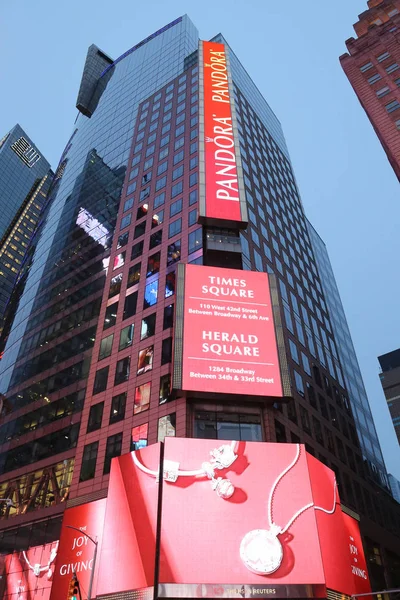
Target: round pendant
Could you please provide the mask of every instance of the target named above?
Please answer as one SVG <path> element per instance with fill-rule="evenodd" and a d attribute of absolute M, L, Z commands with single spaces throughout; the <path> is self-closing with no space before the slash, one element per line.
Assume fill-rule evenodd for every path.
<path fill-rule="evenodd" d="M 243 562 L 248 569 L 253 572 L 262 575 L 273 573 L 279 569 L 283 558 L 283 549 L 281 544 L 275 533 L 269 530 L 256 529 L 249 532 L 245 535 L 241 542 L 240 549 L 240 556 Z"/>

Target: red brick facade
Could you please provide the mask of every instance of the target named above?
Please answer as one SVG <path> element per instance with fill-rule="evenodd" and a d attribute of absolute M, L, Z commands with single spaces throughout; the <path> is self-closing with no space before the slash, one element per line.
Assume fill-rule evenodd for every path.
<path fill-rule="evenodd" d="M 398 178 L 400 178 L 400 0 L 368 0 L 368 10 L 359 15 L 359 21 L 353 26 L 357 35 L 357 39 L 351 38 L 346 41 L 348 52 L 340 57 L 341 64 L 360 102 L 367 114 L 374 128 L 392 166 Z"/>

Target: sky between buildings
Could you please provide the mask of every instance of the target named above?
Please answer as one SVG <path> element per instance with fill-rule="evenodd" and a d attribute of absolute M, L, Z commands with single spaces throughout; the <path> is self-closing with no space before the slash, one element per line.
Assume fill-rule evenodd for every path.
<path fill-rule="evenodd" d="M 199 30 L 200 37 L 207 39 L 222 32 L 282 123 L 304 206 L 308 217 L 327 245 L 363 375 L 388 470 L 400 479 L 400 451 L 380 384 L 377 356 L 400 347 L 399 301 L 400 297 L 400 202 L 399 185 L 374 132 L 340 66 L 338 58 L 346 50 L 344 41 L 354 35 L 352 25 L 367 7 L 366 0 L 337 0 L 333 3 L 314 0 L 245 0 L 147 0 L 143 2 L 132 0 L 69 0 L 68 4 L 44 0 L 35 2 L 4 2 L 0 51 L 3 61 L 0 73 L 0 138 L 18 121 L 54 168 L 70 135 L 76 115 L 75 103 L 88 45 L 95 43 L 114 59 L 139 41 L 182 14 L 187 13 Z"/>

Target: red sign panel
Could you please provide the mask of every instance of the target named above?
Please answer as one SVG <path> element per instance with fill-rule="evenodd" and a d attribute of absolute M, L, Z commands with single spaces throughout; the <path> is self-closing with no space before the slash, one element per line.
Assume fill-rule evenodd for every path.
<path fill-rule="evenodd" d="M 57 554 L 58 546 L 58 541 L 41 546 L 31 547 L 25 551 L 11 554 L 6 556 L 4 562 L 4 570 L 5 588 L 3 600 L 31 600 L 36 599 L 45 600 L 49 599 L 53 580 L 54 570 L 54 562 Z"/>
<path fill-rule="evenodd" d="M 204 104 L 205 188 L 206 194 L 204 211 L 200 206 L 200 215 L 209 219 L 221 219 L 227 221 L 243 221 L 241 210 L 237 165 L 236 160 L 227 64 L 226 59 L 226 50 L 224 44 L 203 41 Z"/>
<path fill-rule="evenodd" d="M 97 595 L 151 587 L 154 585 L 154 577 L 157 525 L 157 514 L 159 487 L 157 478 L 160 462 L 160 444 L 154 444 L 139 451 L 121 456 L 112 460 L 103 539 L 100 561 L 100 569 L 97 590 Z M 148 474 L 135 465 L 136 456 L 138 463 L 155 472 Z"/>
<path fill-rule="evenodd" d="M 96 501 L 65 510 L 58 552 L 55 564 L 55 569 L 50 600 L 66 600 L 68 589 L 73 573 L 76 572 L 82 590 L 88 591 L 90 578 L 93 567 L 94 545 L 85 534 L 89 535 L 97 542 L 100 548 L 103 530 L 106 499 Z M 95 584 L 98 571 L 98 561 L 95 567 Z M 67 528 L 71 526 L 81 531 Z"/>
<path fill-rule="evenodd" d="M 186 390 L 219 393 L 249 394 L 255 396 L 282 396 L 282 386 L 268 276 L 265 273 L 199 266 L 188 264 L 185 269 L 184 318 L 182 370 L 182 389 Z"/>
<path fill-rule="evenodd" d="M 359 526 L 357 521 L 343 512 L 343 520 L 347 536 L 347 542 L 350 555 L 350 561 L 348 565 L 348 569 L 351 573 L 354 589 L 353 594 L 367 593 L 371 591 L 371 587 L 367 567 Z"/>

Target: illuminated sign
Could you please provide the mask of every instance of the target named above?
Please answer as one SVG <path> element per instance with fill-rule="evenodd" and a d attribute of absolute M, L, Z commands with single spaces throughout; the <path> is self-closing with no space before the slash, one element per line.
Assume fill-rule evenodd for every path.
<path fill-rule="evenodd" d="M 159 443 L 116 458 L 112 461 L 96 596 L 141 589 L 143 599 L 152 592 L 157 568 L 159 586 L 155 595 L 162 598 L 231 598 L 256 597 L 263 598 L 326 597 L 326 587 L 349 595 L 370 590 L 357 523 L 355 530 L 347 529 L 341 508 L 334 472 L 306 452 L 304 445 L 201 439 L 184 439 L 165 437 L 163 453 Z M 365 572 L 361 587 L 354 581 L 351 554 L 360 561 L 359 572 Z M 159 486 L 160 476 L 164 483 Z"/>
<path fill-rule="evenodd" d="M 174 388 L 190 391 L 275 397 L 283 397 L 280 362 L 277 345 L 274 321 L 278 316 L 272 307 L 269 278 L 266 273 L 190 265 L 179 265 L 178 277 L 185 292 L 177 297 L 176 312 L 176 329 L 174 359 Z M 183 328 L 181 342 L 179 334 Z"/>
<path fill-rule="evenodd" d="M 106 502 L 105 498 L 97 501 L 70 508 L 65 510 L 63 520 L 59 546 L 54 568 L 53 583 L 50 600 L 66 600 L 72 575 L 76 572 L 82 589 L 87 590 L 89 586 L 90 578 L 93 567 L 95 548 L 88 535 L 97 541 L 101 548 Z M 95 566 L 95 573 L 98 574 L 98 562 Z M 71 530 L 68 526 L 75 528 Z M 97 578 L 95 575 L 95 584 Z"/>
<path fill-rule="evenodd" d="M 241 182 L 240 155 L 235 143 L 235 125 L 233 117 L 228 58 L 224 44 L 202 41 L 200 45 L 200 51 L 202 70 L 200 77 L 200 106 L 204 116 L 204 126 L 200 123 L 200 156 L 204 155 L 204 162 L 205 178 L 200 184 L 199 217 L 201 221 L 209 224 L 245 227 L 247 222 L 247 214 L 243 186 Z"/>

